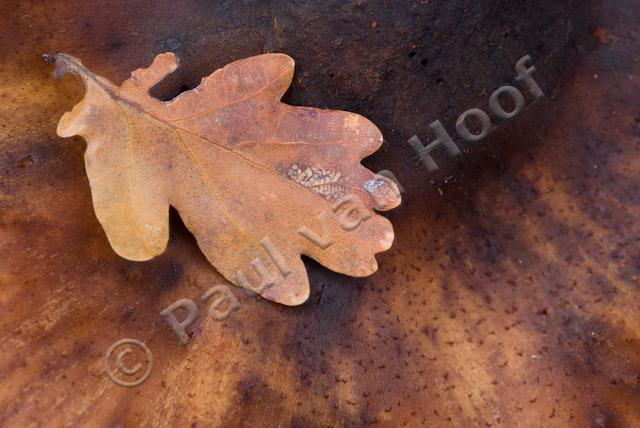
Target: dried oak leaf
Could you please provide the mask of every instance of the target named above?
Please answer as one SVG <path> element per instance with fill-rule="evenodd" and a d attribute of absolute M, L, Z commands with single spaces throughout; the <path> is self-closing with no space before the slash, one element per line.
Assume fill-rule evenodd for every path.
<path fill-rule="evenodd" d="M 165 103 L 149 95 L 149 89 L 178 67 L 174 53 L 159 54 L 148 68 L 137 69 L 120 87 L 86 69 L 78 59 L 62 53 L 48 58 L 56 63 L 56 77 L 72 71 L 83 79 L 86 92 L 83 100 L 61 118 L 57 130 L 59 137 L 81 136 L 87 141 L 85 160 L 95 212 L 114 250 L 125 259 L 143 261 L 163 253 L 168 241 L 168 206 L 174 206 L 211 264 L 230 282 L 253 290 L 270 300 L 289 305 L 304 303 L 309 294 L 308 277 L 300 254 L 308 255 L 331 270 L 352 276 L 367 276 L 378 270 L 374 255 L 391 247 L 394 232 L 389 221 L 368 209 L 387 210 L 401 203 L 396 185 L 388 179 L 374 174 L 360 164 L 361 159 L 377 150 L 383 141 L 380 132 L 368 119 L 353 113 L 287 105 L 279 101 L 291 83 L 295 62 L 285 54 L 266 54 L 236 61 L 204 78 L 199 86 Z"/>

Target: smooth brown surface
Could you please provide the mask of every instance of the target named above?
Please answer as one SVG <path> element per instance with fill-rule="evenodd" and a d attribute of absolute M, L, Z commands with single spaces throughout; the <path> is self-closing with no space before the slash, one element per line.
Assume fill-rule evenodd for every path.
<path fill-rule="evenodd" d="M 387 210 L 400 205 L 400 192 L 392 181 L 361 166 L 360 160 L 376 151 L 383 142 L 381 133 L 368 119 L 353 113 L 287 105 L 279 101 L 291 83 L 295 61 L 285 54 L 266 54 L 236 61 L 204 78 L 199 86 L 166 103 L 150 96 L 148 90 L 177 68 L 177 59 L 171 52 L 158 55 L 150 66 L 136 70 L 119 86 L 88 70 L 77 58 L 64 54 L 55 55 L 56 76 L 72 73 L 81 76 L 86 92 L 82 100 L 60 119 L 56 133 L 63 137 L 82 136 L 88 143 L 84 158 L 95 211 L 116 253 L 131 261 L 147 261 L 164 252 L 169 238 L 169 205 L 175 208 L 212 265 L 232 284 L 254 290 L 267 299 L 287 305 L 304 304 L 310 293 L 306 269 L 300 257 L 303 253 L 336 272 L 358 277 L 369 276 L 377 270 L 375 254 L 389 249 L 393 241 L 393 228 L 388 220 L 373 213 L 372 209 Z"/>
<path fill-rule="evenodd" d="M 0 98 L 1 171 L 0 186 L 0 424 L 6 426 L 50 425 L 121 426 L 375 426 L 636 427 L 640 425 L 640 192 L 637 179 L 640 162 L 640 58 L 639 12 L 635 2 L 622 0 L 595 2 L 460 1 L 440 2 L 266 2 L 161 3 L 151 8 L 147 2 L 18 2 L 6 5 L 1 30 Z M 178 297 L 195 299 L 220 280 L 176 215 L 172 215 L 167 252 L 148 262 L 129 262 L 114 254 L 94 214 L 83 163 L 84 141 L 56 137 L 57 119 L 82 98 L 83 89 L 76 79 L 55 80 L 40 54 L 64 51 L 82 58 L 87 66 L 118 84 L 161 52 L 176 51 L 184 65 L 154 94 L 166 100 L 228 62 L 268 51 L 286 52 L 296 59 L 297 69 L 286 103 L 355 111 L 373 120 L 386 138 L 382 150 L 364 163 L 371 169 L 392 169 L 406 189 L 402 206 L 388 214 L 397 234 L 393 248 L 378 258 L 380 271 L 368 279 L 351 280 L 309 261 L 311 296 L 307 304 L 291 308 L 236 293 L 242 306 L 221 324 L 201 316 L 193 327 L 191 344 L 183 347 L 158 314 Z M 438 118 L 451 131 L 459 112 L 485 104 L 493 88 L 514 82 L 513 63 L 530 53 L 547 97 L 501 127 L 453 164 L 432 177 L 414 161 L 406 140 L 414 134 L 429 140 L 428 124 Z M 154 355 L 154 369 L 146 383 L 130 390 L 111 383 L 101 361 L 110 345 L 125 336 L 144 340 Z"/>

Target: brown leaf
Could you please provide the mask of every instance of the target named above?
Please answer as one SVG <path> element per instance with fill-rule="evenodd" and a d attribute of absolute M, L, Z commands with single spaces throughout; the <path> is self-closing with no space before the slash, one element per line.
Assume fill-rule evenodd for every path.
<path fill-rule="evenodd" d="M 254 290 L 266 298 L 289 306 L 303 303 L 309 295 L 308 277 L 300 255 L 306 254 L 332 270 L 352 276 L 367 276 L 378 270 L 374 254 L 389 249 L 394 238 L 391 223 L 368 209 L 388 210 L 400 204 L 399 191 L 389 179 L 374 174 L 359 163 L 362 158 L 376 151 L 383 141 L 380 132 L 368 119 L 353 113 L 287 105 L 279 101 L 291 82 L 295 62 L 285 54 L 266 54 L 234 62 L 204 78 L 198 87 L 164 103 L 149 95 L 149 89 L 178 67 L 174 53 L 158 55 L 148 68 L 138 69 L 120 87 L 91 72 L 75 58 L 62 53 L 55 56 L 57 77 L 71 71 L 83 78 L 86 90 L 85 98 L 59 120 L 58 135 L 65 137 L 80 135 L 88 142 L 85 159 L 95 211 L 115 252 L 129 260 L 147 260 L 162 253 L 168 242 L 168 206 L 175 207 L 211 264 L 232 283 Z"/>

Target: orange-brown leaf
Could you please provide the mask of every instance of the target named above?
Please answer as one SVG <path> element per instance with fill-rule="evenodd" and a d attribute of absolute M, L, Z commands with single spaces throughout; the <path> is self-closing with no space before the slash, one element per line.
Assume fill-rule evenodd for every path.
<path fill-rule="evenodd" d="M 369 209 L 388 210 L 400 204 L 399 192 L 393 182 L 362 167 L 361 159 L 377 150 L 383 141 L 380 132 L 368 119 L 353 113 L 287 105 L 279 101 L 291 82 L 295 62 L 285 54 L 266 54 L 234 62 L 204 78 L 199 86 L 166 103 L 149 95 L 149 89 L 177 68 L 176 58 L 171 52 L 158 55 L 149 67 L 136 70 L 120 87 L 86 69 L 79 60 L 63 53 L 55 56 L 57 76 L 70 71 L 82 77 L 86 90 L 85 98 L 59 120 L 58 133 L 62 138 L 80 134 L 88 143 L 85 160 L 95 211 L 115 252 L 129 260 L 147 260 L 162 253 L 168 243 L 168 206 L 175 207 L 212 265 L 232 283 L 254 290 L 267 299 L 289 305 L 301 304 L 309 297 L 309 283 L 300 254 L 308 255 L 332 270 L 352 276 L 368 276 L 378 268 L 374 255 L 391 247 L 394 232 L 389 221 Z"/>

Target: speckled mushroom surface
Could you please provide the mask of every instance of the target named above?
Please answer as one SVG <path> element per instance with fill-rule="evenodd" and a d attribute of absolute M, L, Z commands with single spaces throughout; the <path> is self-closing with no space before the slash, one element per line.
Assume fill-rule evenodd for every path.
<path fill-rule="evenodd" d="M 361 426 L 500 427 L 640 427 L 640 102 L 640 11 L 634 1 L 405 1 L 249 1 L 179 2 L 107 1 L 99 3 L 68 0 L 56 2 L 8 1 L 0 23 L 0 426 L 208 426 L 357 427 Z M 402 206 L 384 214 L 394 225 L 394 247 L 377 257 L 379 272 L 360 280 L 339 275 L 306 258 L 311 295 L 304 305 L 288 307 L 233 290 L 240 306 L 221 322 L 210 318 L 200 296 L 224 280 L 207 261 L 178 215 L 171 211 L 167 251 L 147 262 L 131 262 L 115 254 L 94 212 L 83 160 L 86 144 L 80 137 L 64 139 L 56 135 L 57 120 L 83 98 L 83 87 L 78 79 L 55 80 L 42 53 L 69 52 L 98 74 L 118 84 L 161 52 L 175 52 L 182 65 L 150 93 L 168 101 L 226 63 L 268 52 L 284 52 L 297 60 L 292 85 L 282 100 L 288 104 L 357 112 L 374 122 L 386 139 L 379 151 L 362 162 L 370 171 L 391 170 L 404 187 Z M 440 171 L 428 172 L 406 140 L 417 134 L 425 144 L 434 137 L 428 125 L 437 119 L 453 134 L 458 114 L 475 107 L 486 109 L 490 94 L 501 85 L 517 85 L 514 63 L 529 54 L 545 97 L 534 103 L 526 92 L 527 108 L 455 157 L 436 153 Z M 104 358 L 111 345 L 126 337 L 145 343 L 153 357 L 153 367 L 145 383 L 128 388 L 114 383 L 105 372 Z M 201 315 L 188 327 L 188 344 L 182 344 L 159 313 L 181 298 L 198 303 Z M 309 164 L 299 164 L 282 172 L 302 181 Z"/>

